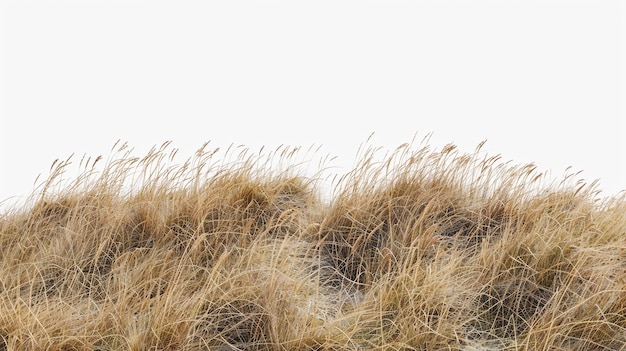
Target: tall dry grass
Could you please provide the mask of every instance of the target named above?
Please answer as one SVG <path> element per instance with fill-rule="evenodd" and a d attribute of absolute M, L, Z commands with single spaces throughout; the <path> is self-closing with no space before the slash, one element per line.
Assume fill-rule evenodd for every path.
<path fill-rule="evenodd" d="M 281 148 L 263 156 L 239 149 L 222 153 L 203 147 L 183 165 L 171 165 L 176 151 L 167 143 L 142 157 L 134 157 L 126 145 L 117 146 L 110 159 L 82 160 L 78 176 L 68 177 L 69 161 L 54 163 L 51 173 L 23 207 L 10 208 L 0 219 L 0 350 L 626 350 L 626 197 L 599 198 L 594 184 L 577 183 L 575 174 L 553 183 L 531 165 L 516 166 L 479 152 L 464 155 L 451 145 L 440 150 L 405 144 L 379 162 L 374 148 L 364 150 L 355 169 L 335 182 L 331 199 L 323 201 L 318 178 L 304 175 L 288 163 L 297 149 Z"/>

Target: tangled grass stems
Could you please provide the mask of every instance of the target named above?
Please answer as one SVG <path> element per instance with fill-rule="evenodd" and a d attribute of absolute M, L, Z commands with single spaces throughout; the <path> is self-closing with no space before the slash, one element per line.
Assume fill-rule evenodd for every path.
<path fill-rule="evenodd" d="M 320 187 L 324 166 L 311 177 L 289 162 L 302 150 L 285 147 L 252 155 L 246 148 L 230 148 L 224 155 L 205 144 L 182 165 L 172 165 L 177 152 L 168 142 L 138 158 L 126 144 L 115 144 L 110 158 L 81 159 L 78 177 L 67 179 L 72 158 L 54 163 L 49 176 L 22 207 L 9 209 L 0 219 L 0 350 L 575 350 L 626 350 L 626 195 L 600 199 L 595 184 L 577 180 L 575 172 L 553 182 L 531 165 L 513 165 L 482 153 L 480 144 L 473 154 L 463 154 L 452 144 L 435 151 L 423 143 L 417 147 L 409 142 L 379 160 L 377 148 L 363 148 L 354 170 L 335 180 L 330 200 L 324 202 Z"/>

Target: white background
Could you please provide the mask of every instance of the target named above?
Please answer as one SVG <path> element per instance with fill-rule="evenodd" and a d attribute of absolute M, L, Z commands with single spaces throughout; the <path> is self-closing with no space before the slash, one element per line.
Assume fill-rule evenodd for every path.
<path fill-rule="evenodd" d="M 598 179 L 605 195 L 613 195 L 626 188 L 626 127 L 624 103 L 626 15 L 620 1 L 590 0 L 397 1 L 393 0 L 238 1 L 28 0 L 0 1 L 0 115 L 0 199 L 5 204 L 22 200 L 31 192 L 36 175 L 46 176 L 53 160 L 73 155 L 109 155 L 116 140 L 127 141 L 139 154 L 170 139 L 186 159 L 207 140 L 215 147 L 244 144 L 255 150 L 264 145 L 270 149 L 281 144 L 307 147 L 321 144 L 320 154 L 335 156 L 332 172 L 343 173 L 352 166 L 358 148 L 373 131 L 372 145 L 388 150 L 432 132 L 431 145 L 438 148 L 450 142 L 471 153 L 479 142 L 487 140 L 484 151 L 515 163 L 531 163 L 559 178 L 568 166 L 590 181 Z"/>

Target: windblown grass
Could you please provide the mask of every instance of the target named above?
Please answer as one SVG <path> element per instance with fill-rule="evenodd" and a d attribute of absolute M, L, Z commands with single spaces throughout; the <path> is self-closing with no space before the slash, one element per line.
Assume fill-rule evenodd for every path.
<path fill-rule="evenodd" d="M 318 178 L 302 175 L 295 166 L 285 166 L 296 150 L 282 147 L 265 158 L 243 150 L 228 162 L 216 160 L 221 152 L 202 148 L 182 166 L 170 165 L 176 151 L 166 144 L 137 159 L 123 144 L 110 160 L 81 161 L 81 173 L 74 179 L 66 179 L 67 161 L 53 165 L 50 176 L 23 207 L 9 209 L 0 219 L 0 350 L 626 350 L 626 197 L 599 198 L 594 184 L 587 185 L 570 177 L 551 183 L 531 165 L 515 166 L 479 152 L 464 155 L 451 145 L 439 150 L 405 144 L 379 162 L 374 162 L 376 150 L 366 149 L 355 169 L 334 183 L 332 198 L 323 201 Z"/>

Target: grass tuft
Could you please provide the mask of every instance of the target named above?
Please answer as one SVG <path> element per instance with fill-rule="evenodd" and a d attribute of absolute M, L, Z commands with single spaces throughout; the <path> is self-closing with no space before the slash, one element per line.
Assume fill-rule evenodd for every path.
<path fill-rule="evenodd" d="M 77 178 L 66 178 L 71 159 L 54 163 L 49 176 L 22 207 L 11 208 L 0 217 L 0 350 L 577 350 L 626 350 L 626 194 L 599 199 L 595 183 L 587 184 L 571 175 L 552 183 L 532 165 L 513 165 L 479 152 L 464 154 L 451 144 L 439 150 L 405 144 L 379 161 L 375 149 L 365 149 L 354 169 L 333 183 L 333 196 L 323 201 L 319 176 L 305 176 L 294 166 L 287 166 L 299 149 L 279 148 L 267 156 L 250 154 L 246 149 L 229 149 L 219 161 L 220 150 L 207 150 L 206 144 L 182 165 L 172 165 L 176 150 L 166 143 L 141 157 L 135 157 L 126 144 L 115 146 L 111 157 L 82 160 Z"/>

